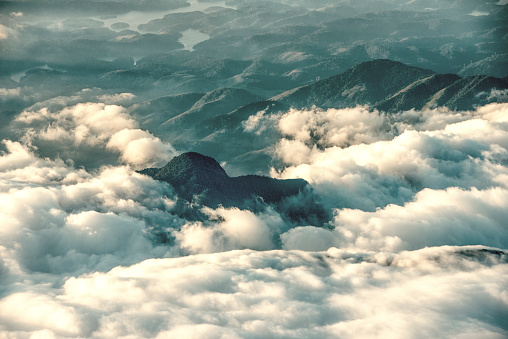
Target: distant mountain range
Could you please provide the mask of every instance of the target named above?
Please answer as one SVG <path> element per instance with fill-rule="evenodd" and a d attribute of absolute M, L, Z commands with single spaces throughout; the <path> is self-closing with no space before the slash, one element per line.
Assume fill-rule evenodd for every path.
<path fill-rule="evenodd" d="M 473 109 L 475 105 L 483 105 L 487 103 L 489 95 L 492 90 L 508 90 L 508 78 L 498 78 L 482 75 L 463 77 L 452 74 L 437 74 L 430 70 L 409 66 L 398 62 L 385 59 L 381 59 L 362 63 L 345 72 L 283 93 L 271 99 L 289 107 L 301 108 L 315 106 L 323 108 L 335 108 L 350 107 L 358 105 L 369 105 L 380 110 L 390 112 L 413 109 L 419 110 L 439 106 L 445 106 L 451 109 L 460 110 Z"/>
<path fill-rule="evenodd" d="M 265 133 L 259 136 L 245 133 L 242 122 L 261 111 L 268 115 L 286 111 L 291 108 L 304 109 L 314 107 L 326 109 L 352 107 L 359 105 L 367 105 L 374 109 L 389 113 L 413 109 L 420 110 L 443 106 L 455 110 L 470 110 L 489 103 L 506 101 L 508 94 L 508 78 L 499 78 L 483 75 L 461 77 L 454 74 L 439 74 L 427 69 L 411 66 L 395 61 L 383 59 L 362 63 L 342 73 L 309 83 L 269 98 L 264 98 L 243 89 L 223 88 L 206 93 L 191 93 L 167 96 L 139 104 L 136 113 L 143 126 L 167 140 L 180 149 L 190 149 L 211 155 L 220 161 L 227 161 L 229 170 L 239 174 L 257 172 L 266 173 L 272 159 L 269 149 L 276 136 Z"/>
<path fill-rule="evenodd" d="M 399 62 L 385 59 L 381 59 L 362 63 L 342 73 L 289 90 L 271 98 L 261 98 L 241 89 L 222 88 L 208 93 L 191 93 L 160 98 L 151 101 L 146 111 L 156 111 L 162 102 L 169 114 L 160 114 L 155 124 L 149 127 L 157 129 L 159 127 L 170 133 L 193 129 L 201 123 L 205 124 L 205 130 L 213 129 L 216 124 L 220 128 L 237 124 L 262 109 L 267 108 L 271 111 L 287 110 L 292 107 L 300 109 L 314 107 L 325 108 L 341 108 L 367 105 L 385 112 L 394 112 L 413 109 L 419 110 L 441 106 L 456 110 L 469 110 L 481 105 L 506 99 L 490 96 L 493 91 L 508 90 L 508 78 L 499 78 L 483 75 L 462 77 L 454 74 L 439 74 L 429 70 L 403 64 Z M 187 100 L 187 104 L 181 105 L 182 100 Z"/>

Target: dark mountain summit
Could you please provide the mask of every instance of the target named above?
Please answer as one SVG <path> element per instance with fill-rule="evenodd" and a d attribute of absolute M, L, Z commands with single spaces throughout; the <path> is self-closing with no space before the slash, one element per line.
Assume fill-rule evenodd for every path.
<path fill-rule="evenodd" d="M 268 203 L 276 203 L 286 197 L 298 194 L 307 186 L 307 182 L 302 179 L 279 180 L 263 176 L 251 175 L 230 178 L 221 166 L 214 159 L 195 152 L 189 152 L 177 156 L 162 168 L 151 168 L 140 171 L 140 173 L 148 175 L 157 180 L 167 182 L 173 186 L 180 197 L 188 201 L 196 201 L 208 206 L 213 207 L 220 205 L 227 207 L 244 207 L 254 198 L 259 197 Z"/>

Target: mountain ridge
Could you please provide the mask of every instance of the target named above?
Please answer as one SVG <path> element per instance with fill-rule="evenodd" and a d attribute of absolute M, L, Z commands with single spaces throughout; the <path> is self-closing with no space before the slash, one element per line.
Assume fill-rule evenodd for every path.
<path fill-rule="evenodd" d="M 506 78 L 499 78 L 483 75 L 461 77 L 455 74 L 442 74 L 429 70 L 408 65 L 387 59 L 379 59 L 361 63 L 345 72 L 325 78 L 304 86 L 289 90 L 270 99 L 279 102 L 287 106 L 301 109 L 315 106 L 321 108 L 342 108 L 360 105 L 368 105 L 380 110 L 388 112 L 394 112 L 400 110 L 419 109 L 438 106 L 445 106 L 451 109 L 466 110 L 471 109 L 475 106 L 485 104 L 480 94 L 496 89 L 501 90 L 508 89 L 508 82 Z M 439 97 L 435 96 L 440 93 Z"/>
<path fill-rule="evenodd" d="M 407 65 L 387 59 L 377 59 L 377 60 L 361 63 L 344 72 L 286 92 L 272 98 L 272 100 L 293 106 L 300 107 L 315 105 L 322 108 L 337 108 L 360 104 L 374 104 L 413 82 L 433 74 L 433 71 Z"/>

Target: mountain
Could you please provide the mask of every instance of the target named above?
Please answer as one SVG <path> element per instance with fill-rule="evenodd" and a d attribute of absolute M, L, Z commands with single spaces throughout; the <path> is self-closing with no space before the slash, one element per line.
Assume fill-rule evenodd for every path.
<path fill-rule="evenodd" d="M 181 129 L 186 128 L 207 119 L 212 118 L 222 112 L 226 113 L 231 111 L 238 107 L 242 106 L 251 102 L 259 100 L 260 98 L 242 89 L 221 88 L 205 94 L 187 110 L 165 121 L 163 125 L 168 128 L 177 128 Z"/>
<path fill-rule="evenodd" d="M 279 180 L 263 176 L 251 175 L 230 178 L 217 161 L 210 157 L 194 152 L 188 152 L 177 156 L 162 168 L 149 168 L 139 172 L 158 180 L 163 181 L 172 185 L 180 197 L 190 202 L 198 202 L 207 206 L 214 207 L 221 205 L 225 207 L 235 206 L 245 208 L 255 197 L 260 197 L 265 203 L 276 203 L 289 196 L 295 195 L 307 188 L 307 182 L 302 179 Z"/>
<path fill-rule="evenodd" d="M 486 104 L 492 99 L 489 95 L 494 90 L 508 90 L 508 82 L 504 79 L 482 75 L 463 77 L 452 74 L 437 74 L 432 71 L 403 64 L 399 62 L 385 59 L 381 59 L 362 63 L 343 73 L 320 80 L 308 85 L 289 90 L 271 99 L 283 104 L 287 107 L 308 108 L 314 106 L 322 108 L 341 108 L 359 105 L 369 105 L 383 111 L 392 112 L 403 110 L 415 109 L 419 110 L 428 107 L 445 106 L 451 109 L 467 110 L 472 109 L 476 106 Z"/>
<path fill-rule="evenodd" d="M 139 103 L 133 113 L 135 114 L 138 121 L 147 129 L 157 129 L 166 121 L 188 110 L 198 101 L 204 96 L 204 93 L 183 93 L 185 94 L 170 95 L 157 98 Z"/>
<path fill-rule="evenodd" d="M 410 84 L 382 102 L 377 104 L 376 108 L 383 111 L 397 111 L 415 109 L 421 109 L 430 103 L 435 103 L 442 95 L 442 89 L 452 85 L 462 78 L 453 74 L 434 74 L 418 80 Z"/>
<path fill-rule="evenodd" d="M 278 165 L 272 158 L 269 147 L 280 137 L 276 128 L 265 128 L 262 133 L 246 133 L 244 124 L 250 117 L 261 113 L 266 117 L 276 115 L 293 107 L 300 109 L 313 107 L 324 108 L 340 108 L 366 105 L 383 112 L 397 112 L 414 109 L 419 110 L 443 106 L 455 110 L 471 110 L 478 106 L 494 102 L 506 101 L 506 93 L 508 89 L 508 79 L 481 75 L 461 77 L 455 74 L 441 74 L 428 70 L 385 59 L 363 62 L 342 73 L 312 82 L 305 86 L 298 87 L 266 100 L 262 97 L 245 90 L 237 88 L 221 88 L 205 93 L 191 93 L 167 96 L 138 105 L 135 111 L 143 126 L 149 128 L 162 139 L 170 142 L 179 149 L 189 149 L 212 156 L 220 162 L 227 162 L 225 168 L 230 172 L 238 175 L 247 173 L 266 174 L 270 168 Z M 263 62 L 256 65 L 262 67 Z"/>
<path fill-rule="evenodd" d="M 299 108 L 315 106 L 323 108 L 337 108 L 368 104 L 372 105 L 394 94 L 401 89 L 420 79 L 435 73 L 429 70 L 408 66 L 399 62 L 382 59 L 362 63 L 338 75 L 328 77 L 310 84 L 280 94 L 272 99 L 290 106 Z"/>
<path fill-rule="evenodd" d="M 459 73 L 459 75 L 464 76 L 469 76 L 481 74 L 496 76 L 508 76 L 508 54 L 495 54 L 479 61 L 471 63 L 463 68 Z"/>
<path fill-rule="evenodd" d="M 413 83 L 386 100 L 374 106 L 381 111 L 394 112 L 413 109 L 420 110 L 427 108 L 432 108 L 442 106 L 455 110 L 469 110 L 475 107 L 487 104 L 489 100 L 496 99 L 489 96 L 496 90 L 504 90 L 508 89 L 508 80 L 483 75 L 466 77 L 462 78 L 456 75 L 446 74 L 447 75 L 437 74 L 420 80 Z"/>

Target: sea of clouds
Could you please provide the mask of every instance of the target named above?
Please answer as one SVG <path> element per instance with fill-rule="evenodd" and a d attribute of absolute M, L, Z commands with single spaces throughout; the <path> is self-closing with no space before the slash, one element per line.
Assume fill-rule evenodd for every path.
<path fill-rule="evenodd" d="M 447 337 L 462 338 L 502 338 L 508 336 L 508 257 L 504 249 L 508 249 L 508 104 L 492 104 L 465 112 L 455 112 L 440 108 L 387 114 L 367 108 L 291 110 L 277 115 L 259 114 L 244 122 L 245 133 L 278 133 L 271 152 L 284 165 L 271 171 L 274 178 L 304 178 L 332 217 L 324 226 L 290 223 L 271 205 L 256 212 L 234 208 L 201 208 L 206 220 L 188 219 L 183 211 L 190 206 L 178 197 L 170 185 L 137 173 L 137 169 L 163 165 L 178 153 L 170 144 L 139 128 L 126 103 L 133 95 L 124 94 L 87 102 L 61 97 L 60 102 L 40 103 L 23 111 L 12 123 L 18 138 L 4 139 L 0 165 L 0 331 L 4 337 L 50 338 L 71 337 L 243 338 L 376 337 L 409 338 Z M 82 157 L 102 157 L 116 161 L 95 168 L 78 166 L 73 160 Z"/>

